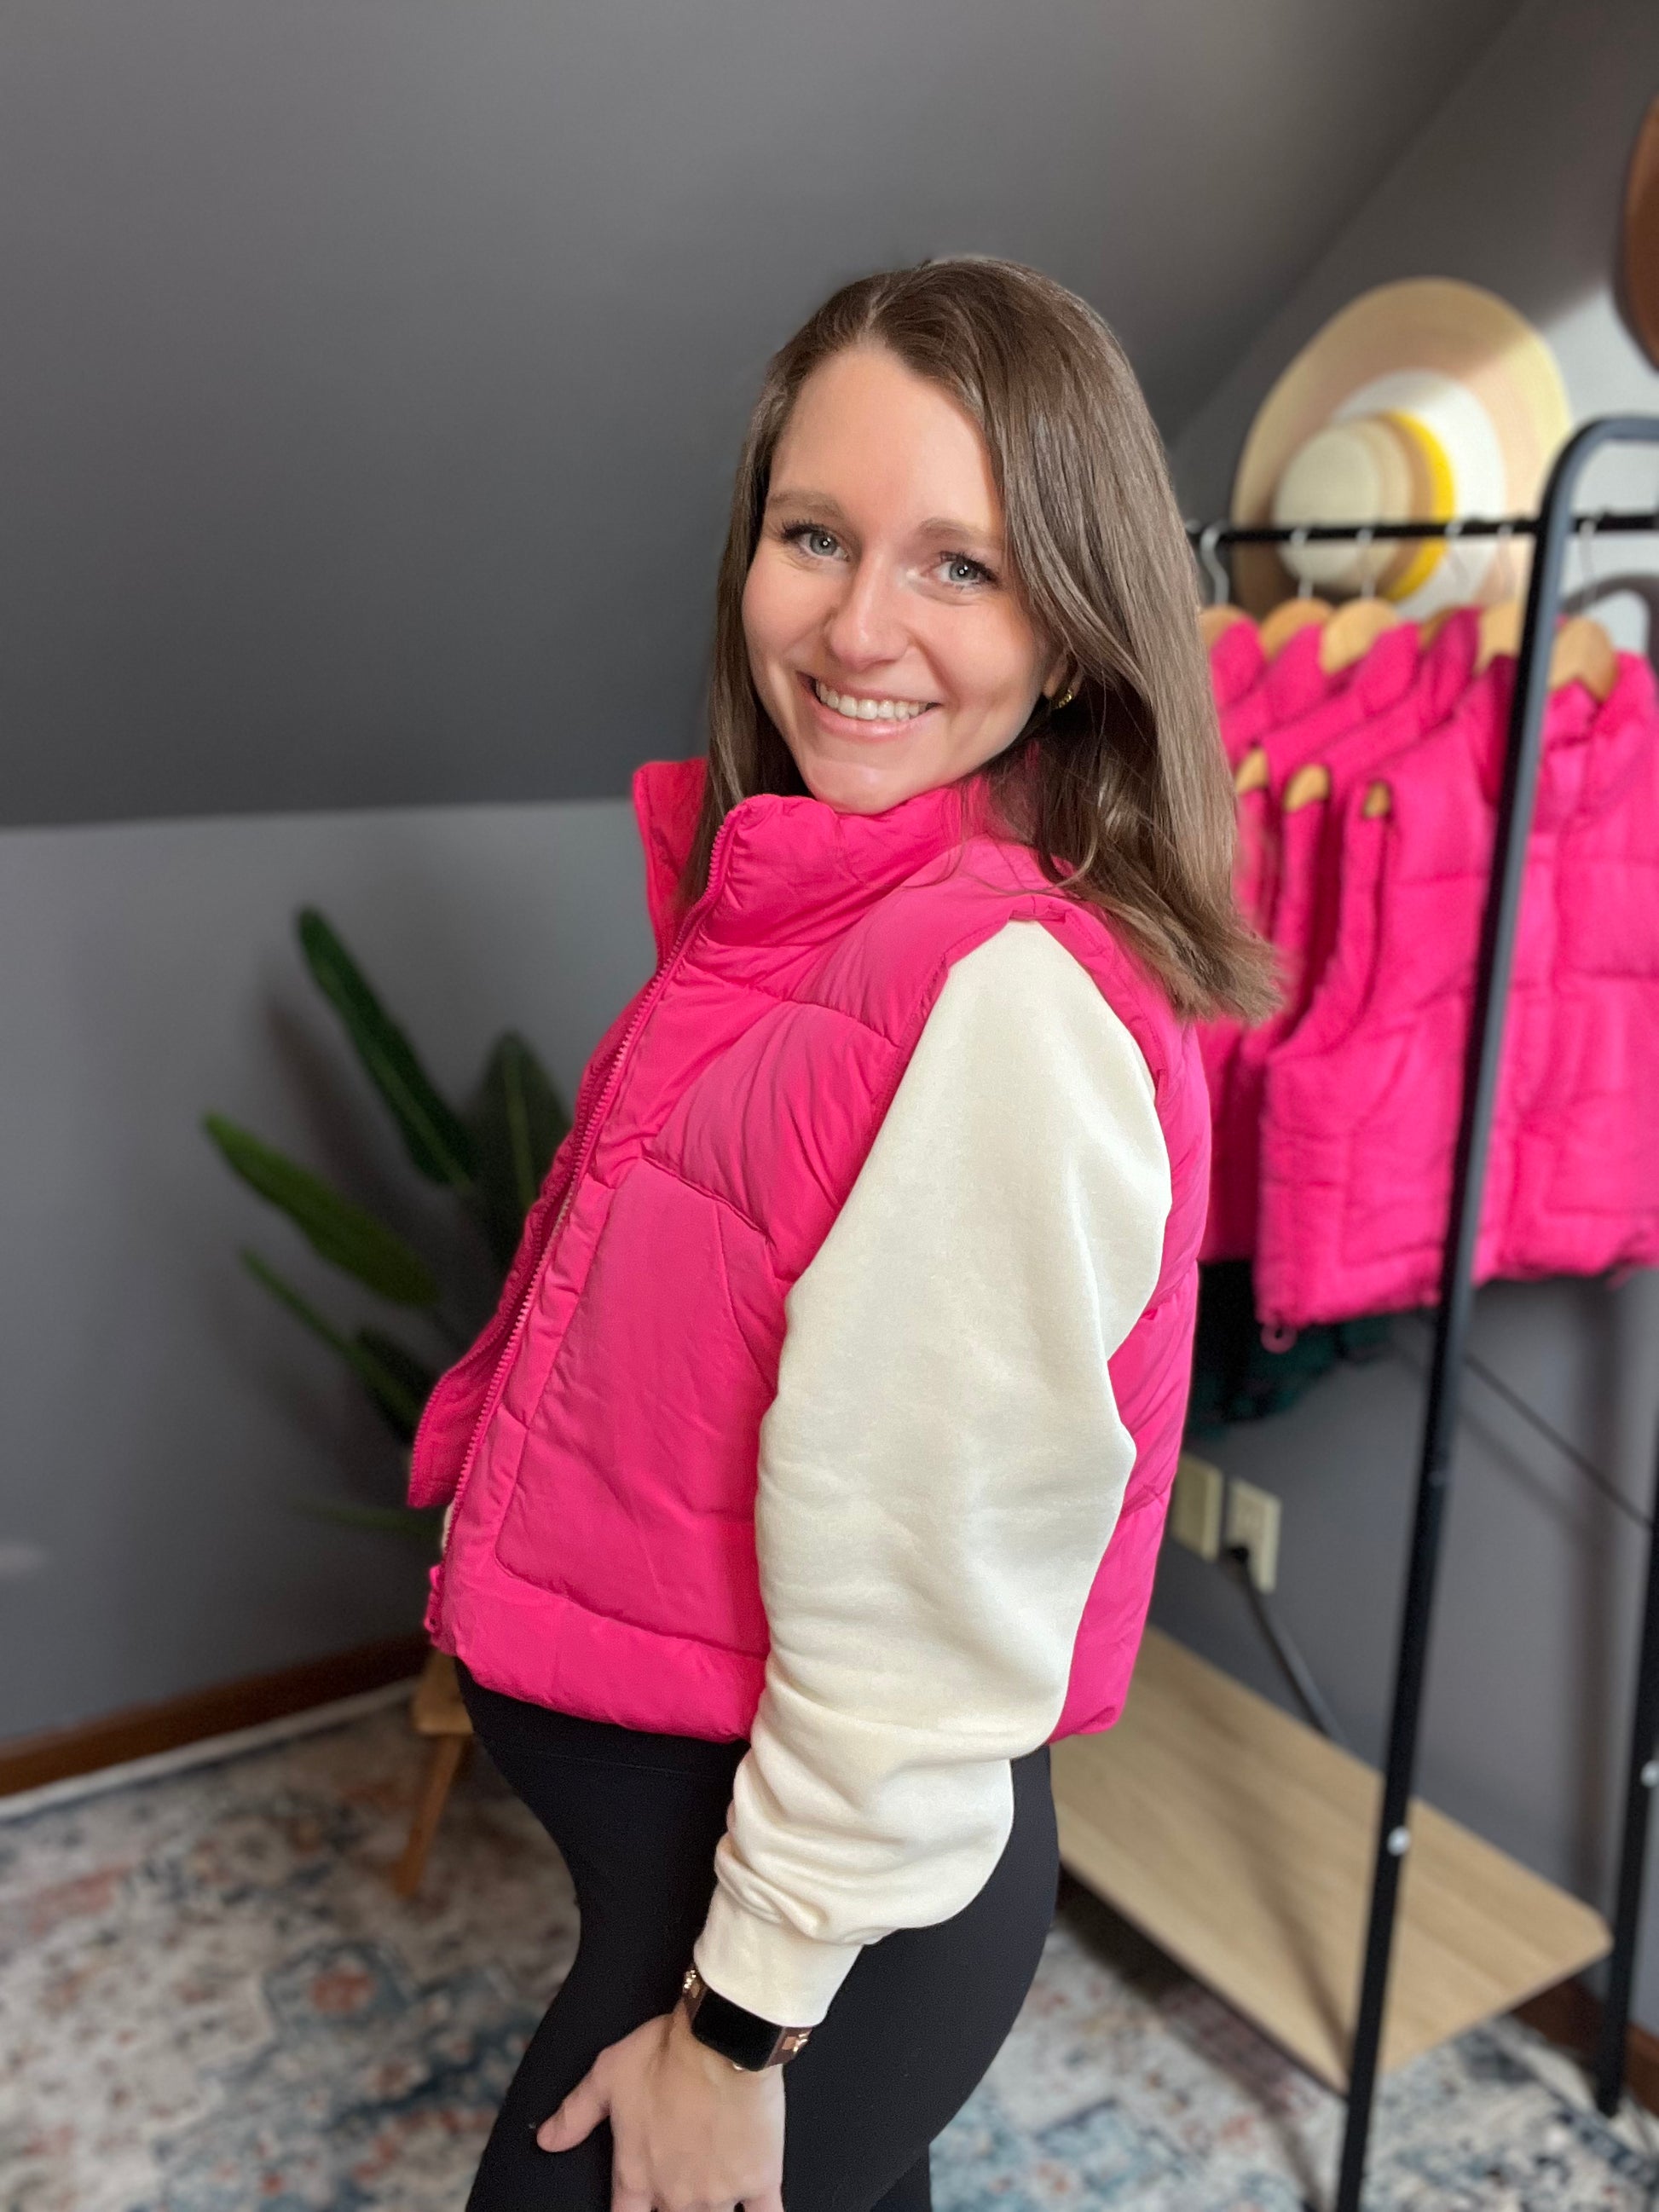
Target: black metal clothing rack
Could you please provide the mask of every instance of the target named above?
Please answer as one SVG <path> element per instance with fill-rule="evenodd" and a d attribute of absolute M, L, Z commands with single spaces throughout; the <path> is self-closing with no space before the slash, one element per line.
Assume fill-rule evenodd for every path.
<path fill-rule="evenodd" d="M 1188 525 L 1198 554 L 1214 571 L 1219 548 L 1240 544 L 1528 537 L 1534 540 L 1479 954 L 1454 1168 L 1453 1187 L 1423 1425 L 1409 1559 L 1403 1597 L 1358 2016 L 1349 2073 L 1347 2111 L 1334 2212 L 1360 2212 L 1403 1860 L 1410 1846 L 1409 1808 L 1416 1765 L 1432 1610 L 1474 1291 L 1473 1274 L 1519 911 L 1540 757 L 1543 720 L 1565 549 L 1573 534 L 1659 533 L 1659 512 L 1572 514 L 1573 492 L 1591 455 L 1613 443 L 1659 446 L 1659 416 L 1603 416 L 1583 424 L 1557 456 L 1538 515 L 1293 526 Z M 1628 1759 L 1613 1948 L 1595 2071 L 1597 2106 L 1610 2118 L 1620 2102 L 1649 1820 L 1659 1771 L 1659 1452 Z"/>

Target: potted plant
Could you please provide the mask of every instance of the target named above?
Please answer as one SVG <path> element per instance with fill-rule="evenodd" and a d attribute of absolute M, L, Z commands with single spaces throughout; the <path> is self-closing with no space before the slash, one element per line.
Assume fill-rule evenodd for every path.
<path fill-rule="evenodd" d="M 347 1038 L 396 1126 L 410 1164 L 424 1180 L 447 1188 L 488 1253 L 498 1285 L 510 1262 L 524 1219 L 570 1120 L 557 1091 L 524 1038 L 508 1030 L 494 1043 L 471 1097 L 459 1111 L 443 1096 L 333 928 L 318 910 L 307 907 L 295 917 L 299 941 L 309 973 L 341 1020 Z M 370 1211 L 245 1127 L 210 1112 L 203 1125 L 227 1164 L 250 1188 L 286 1216 L 319 1255 L 346 1276 L 422 1320 L 428 1338 L 444 1334 L 444 1285 L 428 1261 Z M 438 1370 L 430 1354 L 374 1325 L 339 1323 L 330 1318 L 258 1252 L 244 1247 L 241 1262 L 270 1294 L 349 1368 L 406 1451 Z M 443 1510 L 314 1498 L 295 1501 L 295 1509 L 410 1538 L 436 1556 Z"/>

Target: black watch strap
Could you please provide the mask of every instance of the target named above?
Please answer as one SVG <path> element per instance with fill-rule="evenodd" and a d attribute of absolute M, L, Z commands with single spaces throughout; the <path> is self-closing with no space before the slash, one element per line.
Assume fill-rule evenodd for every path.
<path fill-rule="evenodd" d="M 686 1970 L 681 1990 L 692 2034 L 741 2070 L 756 2071 L 786 2062 L 804 2046 L 811 2033 L 810 2027 L 781 2027 L 735 2003 L 708 1987 L 694 1965 Z"/>

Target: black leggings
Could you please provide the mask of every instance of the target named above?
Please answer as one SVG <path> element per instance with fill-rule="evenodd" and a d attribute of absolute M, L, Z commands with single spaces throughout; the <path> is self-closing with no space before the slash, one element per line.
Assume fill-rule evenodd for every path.
<path fill-rule="evenodd" d="M 477 1734 L 501 1775 L 550 1832 L 572 1875 L 581 1923 L 578 1954 L 508 2086 L 466 2203 L 471 2212 L 609 2212 L 611 2135 L 603 2122 L 583 2143 L 552 2154 L 536 2147 L 533 2132 L 585 2074 L 601 2050 L 673 2006 L 714 1887 L 713 1861 L 744 1744 L 636 1731 L 564 1715 L 482 1687 L 459 1665 L 460 1688 Z M 1034 1978 L 1057 1899 L 1058 1856 L 1047 1746 L 1012 1762 L 1015 1816 L 1008 1843 L 980 1893 L 954 1917 L 928 1927 L 899 1929 L 863 1950 L 807 2046 L 787 2065 L 783 2197 L 787 2212 L 929 2212 L 928 2145 L 967 2100 L 1008 2034 Z"/>

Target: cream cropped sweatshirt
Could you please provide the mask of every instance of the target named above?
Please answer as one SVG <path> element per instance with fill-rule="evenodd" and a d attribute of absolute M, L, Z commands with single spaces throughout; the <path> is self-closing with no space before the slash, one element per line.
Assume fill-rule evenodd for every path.
<path fill-rule="evenodd" d="M 1086 971 L 1039 922 L 1014 921 L 952 966 L 858 1178 L 824 1243 L 788 1293 L 777 1392 L 761 1426 L 756 1538 L 771 1644 L 763 1690 L 715 1859 L 714 1898 L 693 1955 L 711 1987 L 781 2026 L 817 2023 L 863 1947 L 898 1927 L 933 1924 L 969 1904 L 993 1870 L 1012 1823 L 1010 1761 L 1047 1741 L 1062 1709 L 1078 1621 L 1131 1474 L 1133 1445 L 1115 1406 L 1108 1365 L 1153 1292 L 1170 1200 L 1170 1171 L 1144 1057 Z"/>

